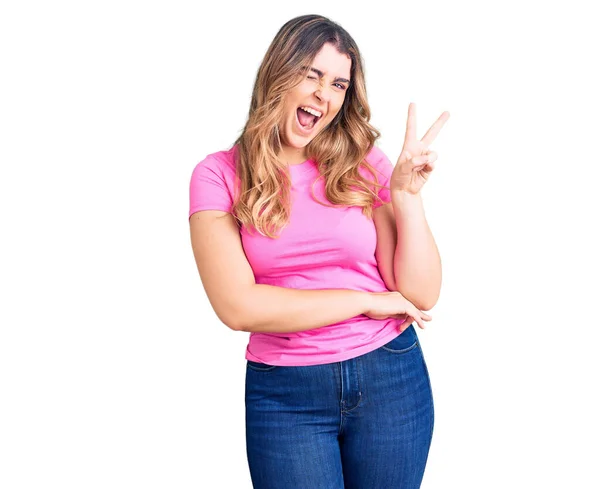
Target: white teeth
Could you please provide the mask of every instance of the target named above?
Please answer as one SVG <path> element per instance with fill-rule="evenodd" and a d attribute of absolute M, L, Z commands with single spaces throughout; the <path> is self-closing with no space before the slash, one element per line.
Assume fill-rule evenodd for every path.
<path fill-rule="evenodd" d="M 305 111 L 309 113 L 318 117 L 321 117 L 322 113 L 309 107 L 301 106 L 300 108 Z"/>

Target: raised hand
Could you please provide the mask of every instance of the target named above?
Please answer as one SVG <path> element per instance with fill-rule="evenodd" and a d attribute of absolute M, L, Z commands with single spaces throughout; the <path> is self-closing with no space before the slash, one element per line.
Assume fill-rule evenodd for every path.
<path fill-rule="evenodd" d="M 434 163 L 437 158 L 437 153 L 428 148 L 450 116 L 449 112 L 445 111 L 429 129 L 422 139 L 418 140 L 416 136 L 416 107 L 414 103 L 409 104 L 406 132 L 403 147 L 391 177 L 390 186 L 390 191 L 403 191 L 413 194 L 417 194 L 427 180 L 434 167 Z"/>

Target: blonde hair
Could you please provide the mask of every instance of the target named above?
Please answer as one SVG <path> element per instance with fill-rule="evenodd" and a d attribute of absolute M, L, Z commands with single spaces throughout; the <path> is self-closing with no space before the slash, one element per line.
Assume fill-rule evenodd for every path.
<path fill-rule="evenodd" d="M 325 180 L 325 195 L 333 205 L 360 206 L 367 217 L 372 219 L 372 206 L 375 199 L 380 200 L 372 186 L 382 188 L 376 181 L 364 179 L 357 169 L 362 165 L 375 177 L 374 169 L 364 160 L 381 133 L 368 123 L 371 116 L 367 98 L 362 59 L 355 42 L 341 26 L 320 15 L 303 15 L 288 21 L 278 32 L 265 54 L 256 77 L 247 122 L 236 142 L 236 171 L 238 186 L 232 212 L 240 225 L 255 229 L 262 235 L 277 239 L 275 234 L 290 221 L 290 176 L 286 162 L 281 159 L 282 143 L 279 132 L 279 123 L 283 119 L 284 99 L 286 92 L 301 82 L 307 74 L 312 61 L 325 43 L 330 43 L 341 53 L 351 57 L 351 78 L 342 107 L 336 116 L 306 147 L 308 157 L 317 163 L 320 175 Z"/>

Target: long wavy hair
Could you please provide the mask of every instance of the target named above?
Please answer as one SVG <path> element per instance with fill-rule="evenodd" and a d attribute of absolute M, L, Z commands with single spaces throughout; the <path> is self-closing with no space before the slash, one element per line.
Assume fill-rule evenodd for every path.
<path fill-rule="evenodd" d="M 325 196 L 335 206 L 359 206 L 367 217 L 371 219 L 373 202 L 379 199 L 376 188 L 381 188 L 373 168 L 364 160 L 381 133 L 369 123 L 371 114 L 367 99 L 363 62 L 355 41 L 342 27 L 325 17 L 318 15 L 304 15 L 292 19 L 282 26 L 269 47 L 258 70 L 253 90 L 248 119 L 236 142 L 236 172 L 238 183 L 232 211 L 239 224 L 272 238 L 278 238 L 277 233 L 289 222 L 291 181 L 288 167 L 281 154 L 282 146 L 279 128 L 284 116 L 284 97 L 287 91 L 300 83 L 307 75 L 312 62 L 325 43 L 331 43 L 342 54 L 348 55 L 351 60 L 351 79 L 343 104 L 335 118 L 306 146 L 307 157 L 314 160 L 325 183 Z M 375 177 L 367 181 L 357 170 L 361 165 Z"/>

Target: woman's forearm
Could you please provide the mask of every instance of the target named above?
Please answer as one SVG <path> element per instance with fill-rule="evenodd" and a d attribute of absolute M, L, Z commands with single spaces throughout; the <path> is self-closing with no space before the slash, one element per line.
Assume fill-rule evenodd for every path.
<path fill-rule="evenodd" d="M 441 261 L 438 249 L 426 219 L 422 199 L 420 194 L 413 195 L 402 191 L 393 191 L 392 200 L 398 236 L 394 257 L 394 271 L 397 290 L 418 308 L 422 310 L 429 310 L 433 308 L 439 297 L 441 286 Z"/>
<path fill-rule="evenodd" d="M 341 289 L 312 290 L 294 289 L 260 284 L 256 284 L 249 287 L 238 302 L 233 329 L 249 332 L 283 333 L 301 331 L 318 328 L 345 320 L 367 312 L 370 308 L 371 299 L 369 293 L 365 292 Z"/>

